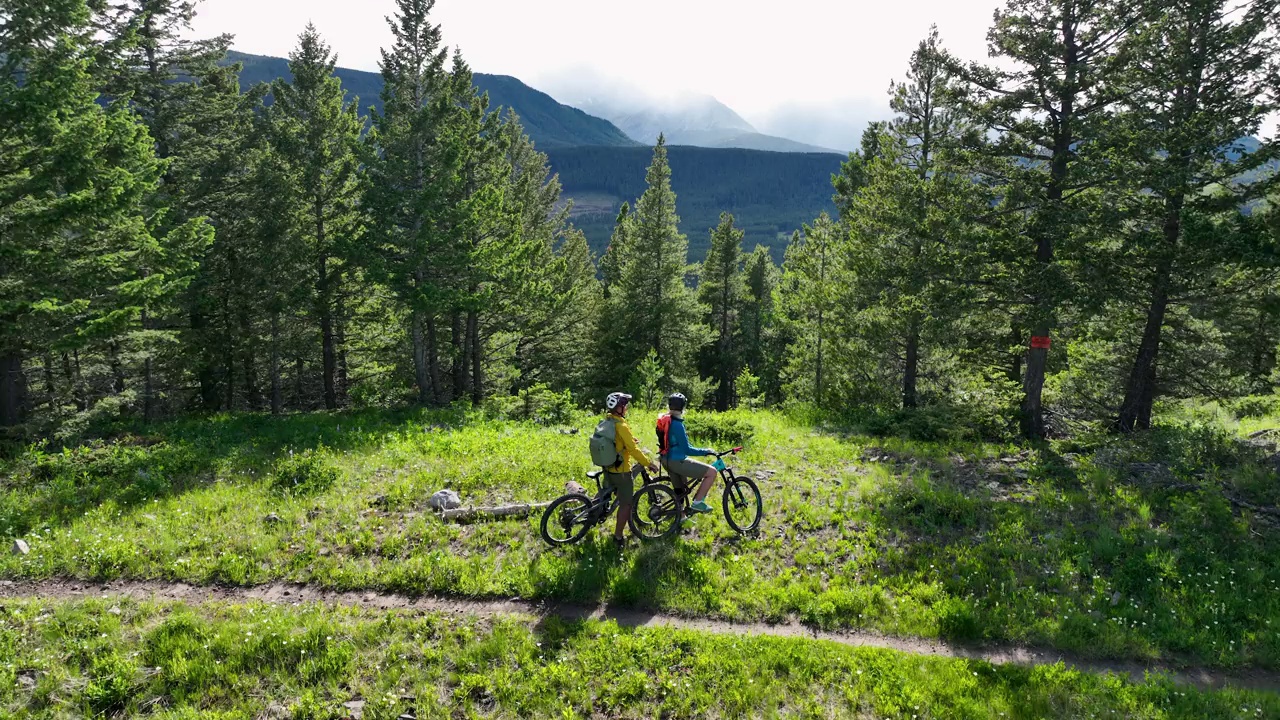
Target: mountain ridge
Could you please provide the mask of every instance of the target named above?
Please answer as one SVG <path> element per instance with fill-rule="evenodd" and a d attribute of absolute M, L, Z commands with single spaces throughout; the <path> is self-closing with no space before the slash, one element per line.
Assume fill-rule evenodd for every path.
<path fill-rule="evenodd" d="M 565 104 L 511 76 L 473 73 L 473 83 L 479 91 L 489 93 L 491 107 L 502 107 L 516 112 L 526 132 L 539 148 L 594 145 L 636 148 L 639 144 L 610 122 Z M 227 54 L 227 61 L 242 63 L 240 81 L 243 88 L 289 76 L 288 61 L 282 58 L 232 51 Z M 334 72 L 341 80 L 348 95 L 359 97 L 361 115 L 368 115 L 370 108 L 381 111 L 380 94 L 383 82 L 380 73 L 337 67 Z"/>

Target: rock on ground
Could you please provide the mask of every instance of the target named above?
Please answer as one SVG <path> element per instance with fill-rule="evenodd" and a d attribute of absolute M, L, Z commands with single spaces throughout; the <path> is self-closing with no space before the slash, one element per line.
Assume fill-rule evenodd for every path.
<path fill-rule="evenodd" d="M 445 489 L 436 492 L 428 499 L 428 504 L 431 508 L 443 510 L 444 509 L 454 509 L 462 506 L 462 502 L 458 493 L 451 489 Z"/>

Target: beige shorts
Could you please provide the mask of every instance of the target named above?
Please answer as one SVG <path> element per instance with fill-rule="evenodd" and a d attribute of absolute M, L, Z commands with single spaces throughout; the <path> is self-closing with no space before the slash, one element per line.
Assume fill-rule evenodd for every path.
<path fill-rule="evenodd" d="M 661 464 L 672 477 L 673 482 L 682 485 L 689 480 L 699 480 L 704 477 L 709 470 L 713 470 L 712 465 L 689 458 L 681 460 L 662 459 Z"/>

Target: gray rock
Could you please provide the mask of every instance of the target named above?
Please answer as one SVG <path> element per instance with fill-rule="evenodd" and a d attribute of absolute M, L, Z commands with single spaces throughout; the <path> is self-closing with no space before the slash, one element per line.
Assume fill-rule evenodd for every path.
<path fill-rule="evenodd" d="M 444 489 L 433 494 L 428 500 L 428 504 L 431 508 L 440 510 L 460 508 L 462 504 L 461 498 L 458 493 L 451 489 Z"/>
<path fill-rule="evenodd" d="M 365 701 L 361 700 L 354 700 L 343 703 L 343 707 L 347 710 L 350 716 L 354 720 L 361 720 L 364 711 Z"/>
<path fill-rule="evenodd" d="M 108 610 L 108 613 L 118 616 L 122 614 L 122 610 L 117 606 L 114 606 Z"/>
<path fill-rule="evenodd" d="M 264 522 L 271 524 L 275 524 L 281 522 L 281 518 L 275 513 L 273 512 L 264 517 Z"/>
<path fill-rule="evenodd" d="M 23 539 L 16 539 L 11 548 L 12 554 L 19 555 L 28 555 L 30 551 L 29 545 Z"/>
<path fill-rule="evenodd" d="M 1111 606 L 1116 606 L 1119 604 L 1122 597 L 1121 593 L 1119 591 L 1115 591 L 1112 595 L 1110 601 Z"/>

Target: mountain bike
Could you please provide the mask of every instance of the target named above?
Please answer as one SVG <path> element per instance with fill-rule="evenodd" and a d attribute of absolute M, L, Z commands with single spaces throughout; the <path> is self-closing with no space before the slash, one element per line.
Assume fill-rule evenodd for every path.
<path fill-rule="evenodd" d="M 589 529 L 603 522 L 616 511 L 619 504 L 616 491 L 611 487 L 604 487 L 602 469 L 586 473 L 588 477 L 595 481 L 597 492 L 594 498 L 581 493 L 568 493 L 558 498 L 547 507 L 541 519 L 540 531 L 543 540 L 554 547 L 575 543 L 582 539 Z M 643 484 L 648 485 L 651 481 L 647 470 L 641 469 Z"/>
<path fill-rule="evenodd" d="M 629 523 L 634 533 L 641 538 L 652 540 L 666 537 L 678 532 L 685 518 L 691 514 L 692 496 L 702 478 L 688 478 L 685 483 L 665 482 L 671 478 L 659 477 L 641 487 L 634 495 L 632 513 Z M 758 486 L 751 478 L 739 477 L 723 461 L 723 456 L 739 453 L 743 447 L 737 447 L 715 454 L 714 466 L 723 480 L 722 508 L 726 520 L 734 530 L 743 535 L 751 533 L 758 529 L 762 514 L 762 499 Z"/>

